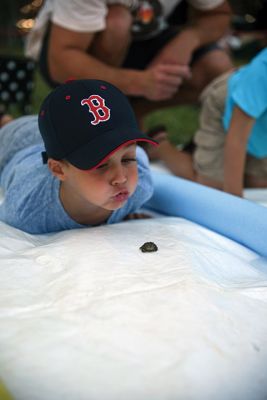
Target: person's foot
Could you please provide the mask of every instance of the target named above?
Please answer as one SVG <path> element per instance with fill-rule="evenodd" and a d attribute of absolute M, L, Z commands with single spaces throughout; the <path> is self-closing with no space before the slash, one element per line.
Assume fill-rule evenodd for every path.
<path fill-rule="evenodd" d="M 3 114 L 1 115 L 0 116 L 0 128 L 1 128 L 5 125 L 13 120 L 13 117 L 11 115 L 7 114 Z"/>
<path fill-rule="evenodd" d="M 147 135 L 157 141 L 160 145 L 163 141 L 168 140 L 168 136 L 165 125 L 160 125 L 154 127 L 150 129 L 146 132 Z M 146 143 L 143 147 L 145 150 L 150 160 L 151 161 L 155 161 L 159 159 L 159 155 L 158 146 L 154 146 L 149 144 L 150 143 Z"/>

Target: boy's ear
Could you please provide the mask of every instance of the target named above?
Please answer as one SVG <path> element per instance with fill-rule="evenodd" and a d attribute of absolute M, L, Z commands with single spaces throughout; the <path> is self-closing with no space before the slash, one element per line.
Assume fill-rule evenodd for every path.
<path fill-rule="evenodd" d="M 49 158 L 47 162 L 48 167 L 53 175 L 59 179 L 59 180 L 64 181 L 66 178 L 66 165 L 64 161 L 55 160 L 51 158 Z"/>

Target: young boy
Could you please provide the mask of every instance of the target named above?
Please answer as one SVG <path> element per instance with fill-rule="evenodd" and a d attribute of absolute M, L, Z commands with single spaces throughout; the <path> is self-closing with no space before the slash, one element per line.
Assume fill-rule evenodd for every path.
<path fill-rule="evenodd" d="M 267 187 L 267 49 L 264 49 L 247 65 L 230 73 L 223 75 L 212 82 L 204 91 L 201 97 L 202 103 L 200 118 L 200 126 L 194 138 L 196 148 L 192 160 L 191 156 L 174 148 L 167 139 L 165 132 L 160 132 L 153 137 L 161 143 L 155 151 L 151 148 L 151 154 L 162 159 L 174 174 L 220 189 L 238 196 L 242 196 L 243 187 Z"/>
<path fill-rule="evenodd" d="M 142 149 L 135 146 L 139 140 L 154 144 L 158 143 L 144 135 L 139 129 L 132 109 L 126 97 L 116 88 L 107 82 L 95 80 L 78 80 L 69 82 L 60 86 L 47 96 L 41 107 L 39 116 L 23 117 L 9 123 L 0 130 L 0 184 L 4 190 L 4 201 L 0 208 L 0 219 L 6 223 L 30 233 L 39 234 L 103 224 L 110 224 L 118 222 L 137 210 L 151 197 L 153 191 L 147 156 Z"/>

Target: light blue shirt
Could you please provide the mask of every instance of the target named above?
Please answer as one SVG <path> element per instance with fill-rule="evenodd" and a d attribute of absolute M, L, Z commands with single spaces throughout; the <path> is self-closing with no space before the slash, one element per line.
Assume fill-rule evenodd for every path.
<path fill-rule="evenodd" d="M 267 49 L 264 49 L 247 65 L 236 71 L 230 78 L 228 82 L 228 91 L 226 101 L 225 112 L 223 118 L 224 129 L 227 131 L 229 127 L 232 115 L 233 109 L 235 105 L 242 109 L 245 113 L 256 120 L 248 140 L 247 149 L 248 153 L 258 158 L 262 158 L 267 157 Z"/>
<path fill-rule="evenodd" d="M 23 117 L 7 125 L 0 130 L 0 183 L 4 190 L 4 201 L 0 208 L 0 220 L 10 225 L 32 234 L 39 234 L 86 227 L 72 220 L 64 209 L 59 198 L 59 180 L 52 175 L 47 166 L 42 163 L 41 153 L 44 149 L 37 123 L 37 117 Z M 138 180 L 138 184 L 134 193 L 123 207 L 113 212 L 107 221 L 107 225 L 121 221 L 130 213 L 137 211 L 152 196 L 153 188 L 147 156 L 143 149 L 137 146 Z"/>

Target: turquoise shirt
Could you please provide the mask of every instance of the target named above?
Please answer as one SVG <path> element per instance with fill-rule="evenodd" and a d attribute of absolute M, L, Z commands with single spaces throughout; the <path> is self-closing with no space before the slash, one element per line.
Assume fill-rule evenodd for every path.
<path fill-rule="evenodd" d="M 236 71 L 228 80 L 228 90 L 223 121 L 224 129 L 227 131 L 229 127 L 234 106 L 237 106 L 241 109 L 248 115 L 256 120 L 249 138 L 247 146 L 247 152 L 257 158 L 262 158 L 267 157 L 267 49 L 264 49 L 247 65 Z"/>

